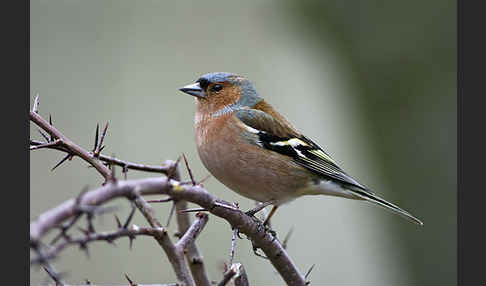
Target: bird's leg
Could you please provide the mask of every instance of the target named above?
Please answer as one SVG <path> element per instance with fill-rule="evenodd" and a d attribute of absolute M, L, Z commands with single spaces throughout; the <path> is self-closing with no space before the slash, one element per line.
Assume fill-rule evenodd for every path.
<path fill-rule="evenodd" d="M 267 217 L 265 219 L 263 225 L 266 226 L 270 226 L 270 220 L 271 218 L 275 213 L 278 207 L 279 206 L 274 205 Z"/>
<path fill-rule="evenodd" d="M 253 216 L 264 208 L 274 203 L 274 200 L 271 200 L 263 203 L 261 203 L 256 207 L 244 213 L 250 216 Z"/>

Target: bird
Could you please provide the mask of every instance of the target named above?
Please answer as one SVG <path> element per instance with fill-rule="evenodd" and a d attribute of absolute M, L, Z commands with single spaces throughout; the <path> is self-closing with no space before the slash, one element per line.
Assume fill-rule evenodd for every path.
<path fill-rule="evenodd" d="M 195 98 L 196 109 L 194 119 L 195 142 L 199 156 L 204 166 L 214 177 L 228 188 L 245 197 L 260 203 L 260 209 L 272 204 L 272 209 L 266 218 L 264 224 L 268 223 L 279 207 L 294 200 L 299 197 L 309 195 L 327 195 L 368 202 L 391 211 L 419 225 L 423 225 L 422 221 L 396 205 L 387 201 L 346 173 L 330 155 L 308 137 L 303 134 L 272 106 L 263 99 L 249 80 L 243 76 L 225 72 L 213 72 L 202 75 L 194 82 L 179 88 L 180 91 Z"/>

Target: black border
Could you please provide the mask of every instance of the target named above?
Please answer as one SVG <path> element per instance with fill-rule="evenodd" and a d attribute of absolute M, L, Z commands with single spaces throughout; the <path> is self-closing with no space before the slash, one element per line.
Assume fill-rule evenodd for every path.
<path fill-rule="evenodd" d="M 483 138 L 485 127 L 484 110 L 486 105 L 481 102 L 484 97 L 485 68 L 486 64 L 485 55 L 486 47 L 484 39 L 484 9 L 478 5 L 482 2 L 470 1 L 458 1 L 457 10 L 457 76 L 458 154 L 458 164 L 457 168 L 458 188 L 457 206 L 458 214 L 458 248 L 458 285 L 484 285 L 484 260 L 486 236 L 484 232 L 486 200 L 484 198 L 486 189 L 483 179 L 484 175 L 484 149 L 486 142 Z"/>
<path fill-rule="evenodd" d="M 28 0 L 22 1 L 11 1 L 3 3 L 2 8 L 1 26 L 3 31 L 2 36 L 2 88 L 2 111 L 3 127 L 2 136 L 3 150 L 2 179 L 7 185 L 2 188 L 1 206 L 2 214 L 2 242 L 4 249 L 1 260 L 7 264 L 3 268 L 1 281 L 5 285 L 29 285 L 30 274 L 29 241 L 30 207 L 29 193 L 30 177 L 28 142 L 29 136 L 29 118 L 28 111 L 29 107 L 30 75 L 30 36 L 29 32 L 30 20 L 30 4 Z"/>

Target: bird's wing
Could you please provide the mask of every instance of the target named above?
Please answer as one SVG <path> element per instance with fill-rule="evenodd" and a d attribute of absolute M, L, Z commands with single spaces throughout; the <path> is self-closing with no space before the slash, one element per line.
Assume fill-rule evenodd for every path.
<path fill-rule="evenodd" d="M 298 164 L 307 169 L 325 178 L 331 179 L 340 183 L 346 186 L 352 186 L 368 192 L 372 194 L 370 190 L 345 173 L 325 151 L 308 138 L 299 133 L 290 126 L 281 123 L 269 114 L 259 110 L 253 109 L 242 109 L 235 112 L 238 119 L 247 126 L 249 131 L 257 135 L 257 145 L 268 150 L 290 157 Z"/>

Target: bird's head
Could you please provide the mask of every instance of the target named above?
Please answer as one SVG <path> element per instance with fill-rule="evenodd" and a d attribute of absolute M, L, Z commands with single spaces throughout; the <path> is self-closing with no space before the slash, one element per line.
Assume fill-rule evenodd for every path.
<path fill-rule="evenodd" d="M 187 85 L 178 90 L 195 97 L 199 109 L 212 114 L 224 112 L 230 112 L 239 108 L 248 107 L 250 108 L 257 104 L 261 99 L 250 81 L 243 77 L 235 74 L 220 72 L 206 74 L 200 77 L 195 83 Z"/>

